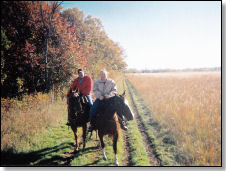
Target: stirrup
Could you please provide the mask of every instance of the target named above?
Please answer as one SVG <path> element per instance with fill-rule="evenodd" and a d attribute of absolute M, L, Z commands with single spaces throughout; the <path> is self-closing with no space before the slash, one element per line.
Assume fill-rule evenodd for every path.
<path fill-rule="evenodd" d="M 120 123 L 121 128 L 126 131 L 128 130 L 128 127 L 125 125 L 124 125 L 123 121 L 122 123 Z"/>

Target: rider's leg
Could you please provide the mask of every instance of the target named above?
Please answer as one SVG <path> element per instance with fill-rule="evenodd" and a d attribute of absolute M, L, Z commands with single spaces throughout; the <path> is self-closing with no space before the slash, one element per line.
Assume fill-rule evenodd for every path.
<path fill-rule="evenodd" d="M 68 110 L 68 116 L 67 120 L 68 118 L 66 125 L 68 126 L 72 125 L 70 123 L 70 112 Z"/>
<path fill-rule="evenodd" d="M 99 104 L 99 99 L 96 99 L 94 103 L 93 104 L 93 105 L 90 109 L 90 113 L 89 120 L 91 121 L 93 118 L 95 114 L 95 112 Z"/>
<path fill-rule="evenodd" d="M 128 126 L 127 128 L 125 121 L 123 114 L 122 117 L 120 117 L 117 115 L 118 116 L 118 120 L 122 129 L 124 130 L 128 130 Z"/>
<path fill-rule="evenodd" d="M 88 101 L 90 108 L 93 106 L 93 102 L 92 99 L 91 94 L 87 95 L 86 96 L 86 97 Z"/>
<path fill-rule="evenodd" d="M 90 109 L 90 114 L 89 119 L 91 127 L 90 127 L 89 131 L 93 131 L 92 130 L 94 126 L 93 121 L 95 114 L 95 112 L 99 104 L 99 99 L 96 99 L 94 103 L 93 104 L 93 105 Z"/>

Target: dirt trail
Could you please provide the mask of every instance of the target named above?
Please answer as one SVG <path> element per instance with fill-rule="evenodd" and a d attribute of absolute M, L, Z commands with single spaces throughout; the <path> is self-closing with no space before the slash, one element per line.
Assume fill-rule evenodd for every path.
<path fill-rule="evenodd" d="M 154 148 L 151 146 L 151 142 L 149 140 L 146 132 L 144 128 L 143 124 L 140 119 L 140 118 L 136 105 L 135 105 L 133 97 L 128 86 L 126 86 L 128 90 L 128 93 L 130 97 L 132 106 L 136 117 L 137 125 L 138 123 L 138 128 L 142 136 L 143 141 L 146 148 L 146 151 L 148 155 L 149 161 L 151 166 L 160 166 L 160 163 L 155 156 L 156 153 Z M 128 84 L 127 82 L 126 85 Z"/>

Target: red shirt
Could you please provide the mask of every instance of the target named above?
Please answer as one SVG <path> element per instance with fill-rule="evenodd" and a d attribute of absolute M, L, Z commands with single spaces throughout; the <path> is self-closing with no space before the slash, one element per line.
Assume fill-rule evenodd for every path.
<path fill-rule="evenodd" d="M 79 93 L 80 91 L 83 95 L 87 95 L 90 94 L 90 93 L 92 89 L 92 81 L 90 77 L 88 76 L 84 76 L 82 81 L 80 84 L 80 80 L 79 76 L 77 79 L 75 79 L 67 95 L 69 95 L 71 91 L 77 89 L 78 87 Z"/>

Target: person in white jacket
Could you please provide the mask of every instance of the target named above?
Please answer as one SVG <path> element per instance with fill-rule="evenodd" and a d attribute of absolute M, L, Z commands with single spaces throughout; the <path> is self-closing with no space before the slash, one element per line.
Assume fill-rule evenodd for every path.
<path fill-rule="evenodd" d="M 117 92 L 117 88 L 115 83 L 114 80 L 107 78 L 107 76 L 108 72 L 106 70 L 102 70 L 100 73 L 101 79 L 97 80 L 94 85 L 93 90 L 94 94 L 96 98 L 96 99 L 103 100 L 104 98 L 108 98 L 114 96 Z"/>
<path fill-rule="evenodd" d="M 94 85 L 93 87 L 93 91 L 96 98 L 95 103 L 94 101 L 93 105 L 90 110 L 90 118 L 89 116 L 91 126 L 89 129 L 89 131 L 91 131 L 95 129 L 95 126 L 93 122 L 94 117 L 95 113 L 96 110 L 101 100 L 115 96 L 115 95 L 117 92 L 117 88 L 115 83 L 114 80 L 108 78 L 108 72 L 104 69 L 100 71 L 100 75 L 101 79 L 97 80 Z M 127 128 L 123 125 L 120 126 L 125 130 L 127 130 Z"/>

